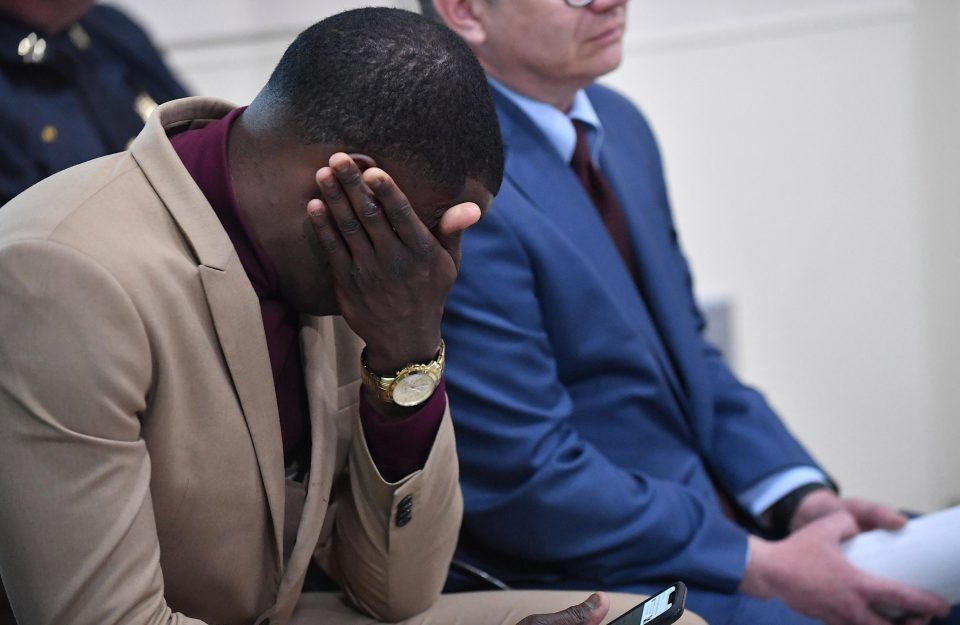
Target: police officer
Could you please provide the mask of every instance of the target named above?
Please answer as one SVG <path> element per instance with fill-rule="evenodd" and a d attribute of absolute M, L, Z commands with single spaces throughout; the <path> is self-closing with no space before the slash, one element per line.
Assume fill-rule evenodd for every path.
<path fill-rule="evenodd" d="M 107 6 L 93 6 L 93 0 L 0 0 L 0 205 L 43 178 L 78 163 L 124 149 L 137 133 L 157 103 L 186 96 L 186 91 L 168 69 L 144 31 L 120 11 Z"/>

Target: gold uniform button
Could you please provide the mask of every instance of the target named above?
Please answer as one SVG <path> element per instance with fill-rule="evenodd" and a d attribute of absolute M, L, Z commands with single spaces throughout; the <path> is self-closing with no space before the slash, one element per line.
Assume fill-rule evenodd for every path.
<path fill-rule="evenodd" d="M 25 63 L 40 63 L 44 60 L 47 44 L 45 40 L 37 36 L 37 33 L 31 33 L 19 42 L 17 50 L 18 55 L 22 58 Z"/>
<path fill-rule="evenodd" d="M 45 125 L 42 129 L 40 135 L 43 142 L 48 144 L 52 143 L 56 141 L 58 137 L 58 131 L 56 127 L 52 125 Z"/>

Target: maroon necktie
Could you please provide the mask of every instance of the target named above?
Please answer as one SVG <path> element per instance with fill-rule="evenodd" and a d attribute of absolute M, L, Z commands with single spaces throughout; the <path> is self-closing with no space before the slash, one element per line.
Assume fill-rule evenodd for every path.
<path fill-rule="evenodd" d="M 603 174 L 592 162 L 587 136 L 587 124 L 579 120 L 573 120 L 577 136 L 577 141 L 571 161 L 571 167 L 593 202 L 612 240 L 635 282 L 639 278 L 633 255 L 633 249 L 625 214 L 621 204 Z"/>

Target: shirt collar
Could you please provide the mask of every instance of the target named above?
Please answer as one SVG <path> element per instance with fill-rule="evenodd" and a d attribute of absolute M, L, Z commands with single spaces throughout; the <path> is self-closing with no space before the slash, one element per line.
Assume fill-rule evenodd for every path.
<path fill-rule="evenodd" d="M 210 204 L 233 243 L 240 261 L 259 299 L 281 299 L 278 279 L 275 268 L 253 232 L 243 218 L 231 181 L 228 157 L 229 133 L 232 125 L 247 107 L 240 107 L 230 112 L 221 119 L 210 122 L 202 127 L 182 132 L 171 137 L 170 141 L 185 167 Z"/>
<path fill-rule="evenodd" d="M 488 77 L 490 85 L 515 104 L 546 137 L 551 145 L 566 163 L 571 161 L 576 145 L 576 131 L 571 121 L 576 120 L 584 122 L 587 126 L 592 158 L 595 163 L 599 163 L 599 154 L 604 136 L 604 130 L 597 114 L 585 91 L 581 89 L 576 92 L 569 113 L 565 113 L 551 105 L 541 102 L 520 94 L 492 78 Z"/>

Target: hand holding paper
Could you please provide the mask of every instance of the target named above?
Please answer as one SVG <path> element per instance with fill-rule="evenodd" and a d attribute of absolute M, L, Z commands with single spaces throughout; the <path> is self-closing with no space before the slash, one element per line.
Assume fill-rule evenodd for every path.
<path fill-rule="evenodd" d="M 857 567 L 875 575 L 914 586 L 935 593 L 954 605 L 960 602 L 960 506 L 912 519 L 900 531 L 878 530 L 862 533 L 843 544 L 842 548 L 849 561 Z"/>

